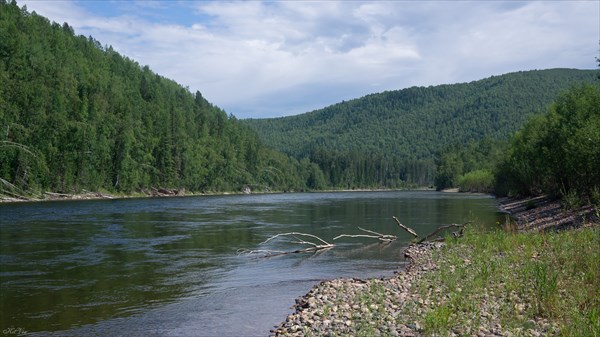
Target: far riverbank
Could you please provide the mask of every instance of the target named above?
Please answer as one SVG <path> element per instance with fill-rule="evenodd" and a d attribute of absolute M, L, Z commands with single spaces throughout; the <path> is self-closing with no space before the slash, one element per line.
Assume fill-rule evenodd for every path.
<path fill-rule="evenodd" d="M 237 195 L 260 194 L 298 193 L 357 192 L 379 192 L 402 191 L 434 191 L 434 188 L 425 187 L 420 188 L 392 189 L 377 188 L 343 189 L 335 189 L 308 191 L 288 191 L 266 190 L 253 190 L 246 188 L 239 191 L 201 192 L 191 192 L 184 189 L 162 189 L 164 188 L 144 190 L 129 194 L 115 194 L 107 192 L 93 192 L 83 191 L 80 193 L 70 193 L 44 192 L 36 196 L 4 195 L 0 194 L 0 203 L 27 202 L 59 201 L 62 200 L 92 200 L 141 198 L 164 197 L 206 196 L 217 195 Z"/>

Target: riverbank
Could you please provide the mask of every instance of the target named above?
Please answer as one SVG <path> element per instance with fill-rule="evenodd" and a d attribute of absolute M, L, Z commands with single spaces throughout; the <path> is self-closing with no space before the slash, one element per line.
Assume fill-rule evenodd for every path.
<path fill-rule="evenodd" d="M 113 194 L 106 192 L 90 192 L 84 191 L 80 193 L 72 193 L 74 194 L 51 192 L 44 192 L 37 196 L 13 196 L 0 194 L 0 203 L 25 202 L 57 201 L 62 200 L 89 200 L 112 199 L 146 198 L 157 197 L 173 197 L 196 196 L 229 195 L 269 194 L 286 193 L 315 193 L 360 192 L 378 192 L 401 191 L 434 191 L 434 189 L 423 187 L 424 188 L 406 189 L 381 189 L 377 188 L 369 189 L 340 189 L 326 190 L 304 191 L 297 192 L 293 191 L 253 190 L 245 188 L 240 191 L 212 192 L 191 192 L 184 189 L 169 189 L 155 188 L 142 190 L 131 194 Z"/>
<path fill-rule="evenodd" d="M 185 190 L 171 189 L 152 189 L 150 190 L 144 190 L 130 194 L 113 194 L 105 192 L 88 192 L 84 191 L 80 193 L 69 194 L 65 193 L 45 192 L 38 196 L 12 196 L 0 195 L 0 203 L 23 202 L 36 202 L 49 201 L 72 200 L 91 200 L 114 199 L 146 198 L 159 197 L 179 197 L 190 196 L 213 195 L 249 194 L 251 194 L 243 191 L 237 192 L 192 193 Z M 279 193 L 277 192 L 255 192 L 255 194 L 270 193 Z"/>
<path fill-rule="evenodd" d="M 436 243 L 409 246 L 404 253 L 410 260 L 408 267 L 391 278 L 375 279 L 339 279 L 322 282 L 296 301 L 295 312 L 289 315 L 286 320 L 271 331 L 272 336 L 433 336 L 600 336 L 600 229 L 597 218 L 584 218 L 577 230 L 532 233 L 532 229 L 549 229 L 542 221 L 552 222 L 560 228 L 562 220 L 570 217 L 555 210 L 553 222 L 549 213 L 556 201 L 543 202 L 541 198 L 537 207 L 524 200 L 525 209 L 521 210 L 517 200 L 499 200 L 505 211 L 512 210 L 524 232 L 503 231 L 499 229 L 489 232 L 473 227 L 467 229 L 463 238 L 442 244 Z M 535 227 L 530 225 L 535 215 L 542 220 L 538 220 Z"/>
<path fill-rule="evenodd" d="M 537 196 L 539 197 L 521 198 L 498 198 L 499 209 L 512 217 L 514 221 L 515 229 L 519 231 L 536 231 L 554 229 L 560 230 L 564 229 L 581 227 L 587 224 L 596 223 L 600 221 L 598 210 L 592 205 L 586 205 L 572 209 L 568 209 L 562 200 L 546 196 Z"/>

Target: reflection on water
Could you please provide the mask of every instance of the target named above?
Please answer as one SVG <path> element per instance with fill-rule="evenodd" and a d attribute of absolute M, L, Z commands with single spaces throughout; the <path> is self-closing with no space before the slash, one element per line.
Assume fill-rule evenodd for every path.
<path fill-rule="evenodd" d="M 110 335 L 158 336 L 267 335 L 270 328 L 284 318 L 297 297 L 309 290 L 319 280 L 336 277 L 362 277 L 388 275 L 402 265 L 401 248 L 411 237 L 399 230 L 390 216 L 394 215 L 421 233 L 429 233 L 439 225 L 452 222 L 459 223 L 474 219 L 493 225 L 497 216 L 494 198 L 483 196 L 426 192 L 356 192 L 287 194 L 57 202 L 0 205 L 0 264 L 1 302 L 0 329 L 13 327 L 49 335 Z M 314 234 L 328 240 L 340 234 L 360 234 L 358 226 L 382 233 L 399 235 L 400 240 L 384 247 L 368 238 L 346 238 L 336 242 L 337 248 L 313 256 L 296 254 L 267 259 L 240 257 L 235 253 L 238 248 L 254 248 L 268 237 L 277 233 L 294 231 Z M 285 241 L 275 241 L 262 248 L 288 250 L 296 247 Z"/>

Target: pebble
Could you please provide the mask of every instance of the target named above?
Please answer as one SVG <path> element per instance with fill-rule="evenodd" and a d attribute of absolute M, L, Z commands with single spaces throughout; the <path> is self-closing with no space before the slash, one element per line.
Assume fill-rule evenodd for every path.
<path fill-rule="evenodd" d="M 429 243 L 420 245 L 412 245 L 407 248 L 405 254 L 411 260 L 404 270 L 387 279 L 336 279 L 321 282 L 303 296 L 296 300 L 295 312 L 287 316 L 286 321 L 278 325 L 271 333 L 274 337 L 311 335 L 318 336 L 353 336 L 366 334 L 361 329 L 367 324 L 373 336 L 388 336 L 419 337 L 430 335 L 429 331 L 424 331 L 424 321 L 417 321 L 434 308 L 439 307 L 440 301 L 446 301 L 450 298 L 437 285 L 429 284 L 426 289 L 414 289 L 413 285 L 418 284 L 427 271 L 437 269 L 436 262 L 431 259 L 431 252 L 443 246 L 443 243 Z M 488 293 L 480 294 L 482 305 L 480 314 L 465 320 L 465 326 L 454 326 L 443 335 L 488 337 L 488 336 L 520 336 L 524 334 L 535 337 L 545 335 L 550 331 L 555 331 L 556 327 L 545 321 L 528 321 L 525 331 L 518 328 L 506 331 L 495 316 L 501 311 L 502 305 L 494 301 L 509 301 L 514 303 L 515 312 L 520 315 L 525 313 L 527 306 L 515 293 L 502 297 L 493 297 L 493 291 L 489 289 Z M 383 288 L 383 294 L 373 295 L 368 292 L 372 285 Z M 428 298 L 421 297 L 421 290 L 428 294 Z M 365 298 L 365 296 L 381 296 L 381 298 Z M 456 292 L 461 293 L 465 290 L 457 287 Z M 471 264 L 470 260 L 464 259 L 464 264 Z M 474 320 L 482 325 L 474 325 Z M 405 307 L 410 307 L 408 314 Z"/>

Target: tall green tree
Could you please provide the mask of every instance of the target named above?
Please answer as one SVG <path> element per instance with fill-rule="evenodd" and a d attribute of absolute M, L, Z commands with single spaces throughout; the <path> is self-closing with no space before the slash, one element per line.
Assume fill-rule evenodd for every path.
<path fill-rule="evenodd" d="M 600 82 L 592 85 L 580 85 L 559 96 L 546 115 L 533 118 L 515 135 L 497 171 L 496 178 L 498 182 L 496 189 L 499 193 L 532 195 L 546 193 L 557 195 L 574 193 L 585 199 L 593 199 L 600 191 Z"/>
<path fill-rule="evenodd" d="M 18 7 L 15 1 L 0 0 L 0 137 L 0 193 L 8 191 L 8 187 L 31 192 L 42 190 L 65 192 L 100 189 L 127 192 L 148 190 L 152 188 L 182 188 L 193 191 L 239 190 L 244 186 L 273 190 L 304 190 L 310 182 L 312 188 L 320 186 L 321 181 L 308 182 L 300 176 L 300 166 L 297 161 L 267 148 L 255 132 L 210 103 L 197 91 L 194 95 L 186 88 L 153 72 L 150 68 L 121 55 L 110 46 L 106 47 L 92 37 L 76 36 L 72 27 L 67 24 L 52 23 L 43 17 Z M 277 176 L 267 180 L 266 172 L 277 172 Z"/>

